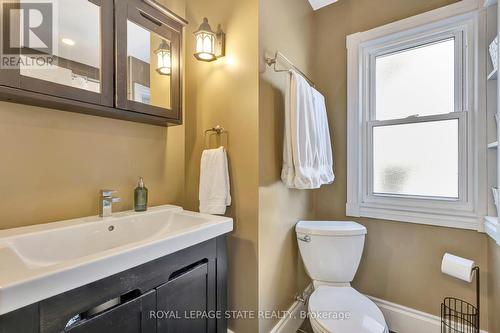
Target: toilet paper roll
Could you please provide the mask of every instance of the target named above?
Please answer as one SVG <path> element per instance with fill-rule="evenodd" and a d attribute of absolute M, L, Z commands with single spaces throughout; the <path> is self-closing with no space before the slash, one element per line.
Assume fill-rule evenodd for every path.
<path fill-rule="evenodd" d="M 443 273 L 470 283 L 471 281 L 472 283 L 473 275 L 474 261 L 460 257 L 447 253 L 443 257 L 441 269 Z"/>

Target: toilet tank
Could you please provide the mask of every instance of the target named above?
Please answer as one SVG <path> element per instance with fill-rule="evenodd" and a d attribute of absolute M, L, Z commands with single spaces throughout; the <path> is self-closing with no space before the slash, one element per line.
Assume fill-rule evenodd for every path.
<path fill-rule="evenodd" d="M 359 266 L 363 250 L 365 238 L 367 231 L 365 227 L 355 222 L 345 221 L 301 221 L 296 226 L 296 231 L 299 248 L 307 273 L 312 280 L 330 283 L 350 283 L 353 279 Z"/>

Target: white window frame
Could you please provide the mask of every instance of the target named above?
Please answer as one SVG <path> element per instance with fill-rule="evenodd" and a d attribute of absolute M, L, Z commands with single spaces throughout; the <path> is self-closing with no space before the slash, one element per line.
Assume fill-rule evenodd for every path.
<path fill-rule="evenodd" d="M 354 34 L 347 37 L 348 61 L 348 185 L 346 211 L 346 216 L 365 217 L 477 230 L 481 230 L 486 199 L 481 188 L 483 183 L 479 174 L 485 174 L 484 163 L 479 163 L 480 157 L 485 155 L 486 139 L 479 135 L 479 124 L 483 122 L 478 102 L 478 50 L 479 2 L 475 0 L 464 0 L 457 3 L 365 32 Z M 459 199 L 435 198 L 373 193 L 373 161 L 372 150 L 373 127 L 377 126 L 425 122 L 424 121 L 459 119 Z M 456 77 L 461 78 L 455 88 L 456 108 L 454 113 L 382 121 L 375 121 L 375 60 L 377 56 L 404 50 L 447 39 L 454 38 L 456 50 Z"/>

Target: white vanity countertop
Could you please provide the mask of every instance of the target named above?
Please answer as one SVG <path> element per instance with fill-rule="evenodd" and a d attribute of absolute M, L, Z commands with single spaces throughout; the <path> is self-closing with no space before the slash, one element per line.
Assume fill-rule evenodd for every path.
<path fill-rule="evenodd" d="M 0 315 L 112 275 L 227 233 L 233 230 L 233 220 L 229 218 L 186 211 L 180 207 L 167 205 L 150 208 L 147 212 L 137 213 L 132 211 L 119 213 L 107 218 L 89 217 L 0 231 Z"/>

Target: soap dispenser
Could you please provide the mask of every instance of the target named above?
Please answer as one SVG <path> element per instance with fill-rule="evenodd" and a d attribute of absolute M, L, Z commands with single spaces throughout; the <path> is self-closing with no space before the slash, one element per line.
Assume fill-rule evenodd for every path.
<path fill-rule="evenodd" d="M 138 185 L 134 192 L 134 208 L 136 212 L 142 212 L 147 210 L 148 194 L 148 189 L 145 187 L 143 177 L 140 177 L 139 180 Z"/>

